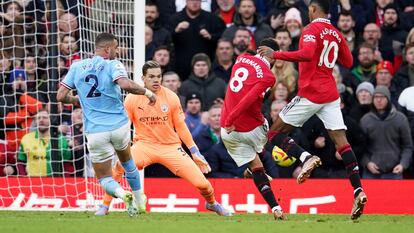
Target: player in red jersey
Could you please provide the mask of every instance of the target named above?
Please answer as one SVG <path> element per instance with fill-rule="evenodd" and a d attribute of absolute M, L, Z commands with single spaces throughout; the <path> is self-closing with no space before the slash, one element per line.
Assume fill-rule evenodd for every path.
<path fill-rule="evenodd" d="M 299 71 L 298 94 L 280 113 L 276 122 L 272 125 L 268 134 L 269 141 L 281 148 L 290 156 L 298 157 L 302 162 L 302 169 L 297 179 L 298 183 L 302 183 L 309 177 L 312 170 L 322 164 L 319 157 L 311 155 L 295 143 L 287 134 L 295 127 L 301 127 L 314 113 L 321 119 L 329 133 L 330 137 L 335 144 L 337 151 L 341 156 L 346 168 L 347 174 L 354 189 L 354 201 L 350 219 L 358 219 L 363 211 L 367 198 L 361 186 L 358 164 L 355 156 L 345 134 L 346 129 L 340 108 L 340 99 L 332 73 L 334 65 L 338 62 L 347 68 L 351 68 L 353 60 L 352 55 L 342 34 L 327 20 L 330 7 L 329 0 L 311 0 L 308 10 L 311 23 L 304 28 L 300 40 L 298 51 L 286 52 L 280 52 L 268 47 L 259 47 L 258 52 L 263 56 L 295 62 L 299 62 Z"/>
<path fill-rule="evenodd" d="M 232 74 L 228 86 L 221 115 L 221 137 L 230 155 L 239 167 L 248 163 L 251 170 L 254 182 L 259 191 L 270 207 L 276 220 L 285 218 L 284 214 L 280 206 L 276 200 L 270 185 L 269 179 L 265 173 L 263 166 L 258 154 L 262 152 L 267 140 L 268 123 L 261 112 L 261 108 L 265 92 L 274 86 L 276 79 L 270 69 L 276 59 L 245 53 L 237 57 L 236 61 L 232 69 Z M 275 40 L 270 38 L 262 40 L 260 44 L 268 46 L 276 50 L 279 48 Z"/>

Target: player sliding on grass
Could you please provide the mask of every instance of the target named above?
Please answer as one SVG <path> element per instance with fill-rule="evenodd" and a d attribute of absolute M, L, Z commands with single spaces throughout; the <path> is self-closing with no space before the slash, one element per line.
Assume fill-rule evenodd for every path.
<path fill-rule="evenodd" d="M 104 190 L 110 195 L 123 199 L 129 215 L 134 217 L 138 212 L 138 206 L 146 204 L 142 197 L 139 173 L 130 153 L 130 123 L 124 109 L 122 101 L 121 89 L 137 95 L 145 95 L 149 100 L 149 105 L 154 105 L 156 101 L 155 95 L 150 91 L 129 80 L 124 66 L 121 62 L 114 60 L 118 52 L 118 41 L 114 35 L 107 33 L 100 33 L 95 40 L 95 57 L 80 61 L 73 64 L 65 78 L 62 82 L 57 94 L 57 100 L 66 103 L 77 103 L 80 99 L 80 103 L 83 110 L 83 116 L 85 128 L 85 133 L 88 143 L 89 154 L 97 177 Z M 133 194 L 124 190 L 112 177 L 111 164 L 115 151 L 118 156 L 120 161 L 126 172 L 126 177 L 133 192 Z M 79 97 L 74 97 L 68 94 L 72 89 L 76 89 Z"/>
<path fill-rule="evenodd" d="M 148 101 L 145 97 L 128 94 L 125 100 L 125 107 L 129 117 L 135 127 L 134 144 L 131 149 L 134 160 L 138 168 L 142 169 L 149 165 L 156 163 L 163 165 L 176 175 L 183 178 L 188 181 L 197 188 L 206 201 L 205 205 L 207 209 L 213 211 L 222 216 L 231 216 L 232 214 L 221 206 L 215 199 L 213 187 L 203 174 L 211 171 L 210 167 L 203 156 L 200 153 L 184 121 L 185 116 L 178 97 L 175 93 L 166 88 L 161 86 L 162 76 L 162 72 L 159 64 L 153 61 L 149 61 L 144 64 L 142 70 L 145 87 L 154 92 L 157 97 L 157 103 L 153 106 L 148 106 Z M 95 214 L 100 215 L 104 215 L 108 213 L 108 208 L 112 199 L 110 195 L 105 195 L 103 203 Z M 115 180 L 120 181 L 122 177 L 124 170 L 119 163 L 116 163 L 113 174 Z M 193 161 L 181 146 L 181 140 L 188 147 L 192 155 Z"/>
<path fill-rule="evenodd" d="M 277 202 L 271 188 L 268 176 L 266 175 L 261 161 L 258 154 L 262 152 L 267 141 L 268 124 L 261 112 L 261 108 L 265 92 L 274 86 L 276 79 L 270 69 L 276 60 L 272 57 L 263 57 L 246 53 L 238 56 L 232 69 L 232 73 L 227 90 L 221 116 L 221 136 L 224 144 L 228 152 L 239 167 L 247 163 L 250 169 L 255 185 L 271 209 L 276 220 L 285 218 L 284 214 L 280 206 Z M 277 50 L 279 48 L 275 40 L 269 38 L 260 42 L 260 45 L 265 45 Z"/>
<path fill-rule="evenodd" d="M 352 67 L 353 58 L 345 40 L 341 33 L 328 20 L 330 5 L 330 0 L 311 0 L 308 10 L 311 23 L 304 28 L 300 40 L 298 51 L 286 52 L 280 52 L 268 47 L 259 47 L 258 51 L 262 56 L 294 62 L 299 62 L 299 85 L 298 95 L 281 111 L 277 120 L 271 127 L 268 135 L 271 142 L 282 149 L 290 156 L 298 157 L 302 162 L 302 169 L 297 179 L 298 183 L 303 183 L 310 175 L 313 169 L 322 164 L 319 157 L 311 155 L 293 141 L 287 134 L 295 127 L 300 127 L 315 113 L 322 121 L 343 160 L 350 182 L 354 189 L 354 201 L 350 219 L 359 218 L 367 201 L 367 198 L 361 186 L 358 163 L 345 134 L 346 129 L 340 108 L 340 99 L 332 73 L 336 61 L 348 68 Z"/>

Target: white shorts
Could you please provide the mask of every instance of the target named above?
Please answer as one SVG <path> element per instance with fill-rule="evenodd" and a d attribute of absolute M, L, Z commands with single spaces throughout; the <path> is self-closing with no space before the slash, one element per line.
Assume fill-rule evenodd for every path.
<path fill-rule="evenodd" d="M 262 152 L 267 141 L 267 133 L 269 128 L 267 121 L 262 125 L 257 127 L 251 131 L 247 132 L 236 132 L 234 131 L 229 134 L 228 135 L 224 128 L 221 128 L 221 137 L 226 148 L 228 152 L 233 159 L 239 167 L 250 162 L 254 159 L 257 154 Z"/>
<path fill-rule="evenodd" d="M 130 134 L 130 122 L 117 129 L 110 131 L 106 132 L 94 133 L 90 133 L 85 135 L 87 139 L 87 144 L 91 161 L 94 163 L 102 163 L 112 159 L 114 154 L 115 154 L 115 150 L 125 150 L 129 144 L 131 135 Z"/>
<path fill-rule="evenodd" d="M 332 102 L 323 104 L 318 104 L 314 103 L 303 97 L 296 96 L 289 104 L 285 106 L 279 114 L 279 116 L 284 122 L 288 124 L 296 127 L 300 127 L 311 117 L 316 114 L 323 123 L 326 129 L 331 130 L 345 130 L 348 128 L 345 126 L 340 106 L 340 98 Z"/>

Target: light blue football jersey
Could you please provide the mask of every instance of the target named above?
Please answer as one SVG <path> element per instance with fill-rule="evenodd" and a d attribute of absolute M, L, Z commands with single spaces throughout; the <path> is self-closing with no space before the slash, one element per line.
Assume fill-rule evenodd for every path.
<path fill-rule="evenodd" d="M 117 129 L 124 125 L 129 121 L 123 105 L 123 99 L 121 89 L 115 82 L 118 78 L 124 77 L 128 77 L 125 67 L 119 60 L 110 60 L 97 56 L 92 58 L 79 61 L 72 64 L 66 76 L 61 84 L 70 89 L 76 89 L 83 112 L 84 126 L 86 133 L 92 133 L 105 132 Z"/>

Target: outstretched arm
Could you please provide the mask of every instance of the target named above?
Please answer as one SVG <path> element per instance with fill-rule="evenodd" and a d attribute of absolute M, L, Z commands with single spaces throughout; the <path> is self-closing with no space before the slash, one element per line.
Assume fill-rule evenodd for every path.
<path fill-rule="evenodd" d="M 131 80 L 126 77 L 121 77 L 115 80 L 115 81 L 120 87 L 122 89 L 130 93 L 138 95 L 145 95 L 150 101 L 150 105 L 154 105 L 156 101 L 156 97 L 154 93 L 153 93 L 149 90 L 143 87 Z"/>

